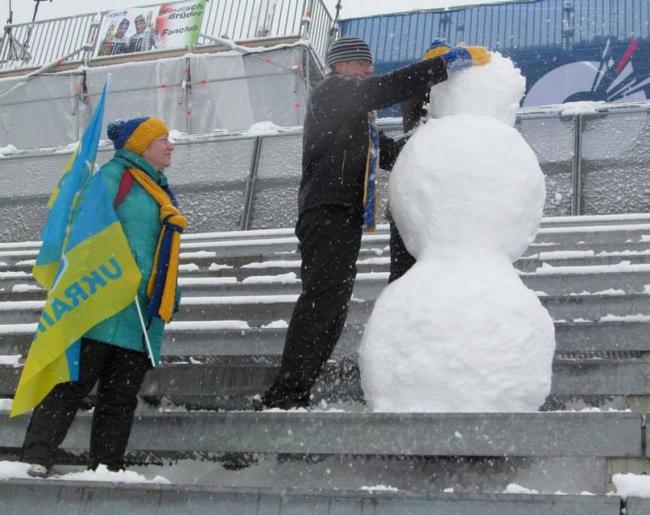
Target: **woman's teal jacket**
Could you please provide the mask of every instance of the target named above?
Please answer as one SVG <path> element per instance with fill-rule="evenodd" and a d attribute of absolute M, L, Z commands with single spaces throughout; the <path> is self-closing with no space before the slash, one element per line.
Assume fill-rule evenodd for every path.
<path fill-rule="evenodd" d="M 116 213 L 121 224 L 142 277 L 138 292 L 138 299 L 155 361 L 159 360 L 165 321 L 156 316 L 150 316 L 148 312 L 149 301 L 146 291 L 154 260 L 154 256 L 161 227 L 158 203 L 134 180 L 131 188 L 117 208 Z M 86 333 L 85 337 L 124 348 L 147 353 L 144 341 L 142 325 L 139 318 L 136 305 L 132 303 L 120 312 L 98 324 Z M 106 186 L 111 199 L 115 199 L 123 174 L 127 168 L 139 168 L 145 172 L 161 186 L 167 186 L 167 179 L 164 174 L 156 170 L 141 156 L 123 149 L 117 151 L 114 157 L 98 171 Z"/>

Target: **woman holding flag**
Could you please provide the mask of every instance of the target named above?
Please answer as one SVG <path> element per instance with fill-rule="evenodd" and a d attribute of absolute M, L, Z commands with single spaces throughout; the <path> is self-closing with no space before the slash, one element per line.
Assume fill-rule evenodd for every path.
<path fill-rule="evenodd" d="M 124 468 L 124 457 L 133 422 L 138 392 L 147 370 L 158 363 L 164 326 L 171 318 L 178 304 L 178 293 L 176 289 L 180 235 L 187 223 L 178 209 L 175 197 L 163 172 L 170 164 L 174 146 L 169 140 L 169 131 L 163 121 L 148 117 L 110 123 L 107 136 L 113 141 L 116 151 L 113 159 L 100 168 L 94 179 L 101 179 L 122 229 L 141 278 L 135 299 L 125 308 L 94 325 L 82 336 L 77 380 L 57 384 L 34 410 L 26 434 L 22 452 L 22 461 L 32 464 L 27 473 L 34 477 L 46 477 L 54 461 L 55 455 L 84 399 L 97 382 L 97 398 L 92 423 L 90 447 L 90 469 L 104 463 L 112 472 Z M 95 288 L 99 289 L 108 278 L 97 272 Z M 81 190 L 79 204 L 83 204 L 85 195 L 91 195 L 93 189 Z M 91 295 L 79 287 L 79 295 Z M 110 272 L 117 275 L 117 267 Z"/>

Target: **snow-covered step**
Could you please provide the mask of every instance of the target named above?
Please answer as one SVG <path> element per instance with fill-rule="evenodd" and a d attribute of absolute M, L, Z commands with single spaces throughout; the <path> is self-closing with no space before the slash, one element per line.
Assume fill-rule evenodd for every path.
<path fill-rule="evenodd" d="M 541 222 L 540 229 L 551 231 L 565 230 L 569 228 L 585 230 L 606 230 L 611 226 L 619 227 L 650 226 L 650 216 L 646 213 L 639 213 L 635 214 L 580 216 L 552 217 L 544 217 Z M 277 240 L 289 238 L 295 238 L 294 227 L 240 231 L 229 231 L 186 233 L 181 236 L 183 245 L 203 241 L 242 241 Z M 0 251 L 16 249 L 23 250 L 36 249 L 40 248 L 41 241 L 20 241 L 16 242 L 0 242 Z M 378 224 L 375 232 L 364 234 L 364 241 L 373 240 L 375 236 L 387 237 L 389 230 L 388 224 Z"/>
<path fill-rule="evenodd" d="M 282 295 L 242 295 L 194 297 L 187 296 L 182 299 L 180 309 L 175 317 L 175 321 L 218 320 L 238 320 L 247 322 L 251 326 L 259 326 L 266 325 L 278 320 L 289 320 L 298 295 L 293 293 Z M 582 319 L 596 321 L 608 316 L 650 315 L 650 294 L 641 293 L 621 294 L 613 292 L 591 294 L 579 293 L 580 294 L 557 296 L 540 294 L 540 300 L 547 309 L 554 320 L 571 320 Z M 39 319 L 44 303 L 43 299 L 35 301 L 20 301 L 0 302 L 0 321 L 4 324 L 34 323 Z M 353 325 L 364 324 L 370 315 L 374 302 L 374 298 L 365 299 L 356 296 L 356 288 L 346 320 Z"/>
<path fill-rule="evenodd" d="M 245 258 L 256 257 L 260 259 L 270 256 L 283 255 L 295 255 L 297 250 L 297 240 L 294 235 L 290 237 L 276 237 L 252 239 L 211 239 L 182 242 L 180 258 L 182 262 L 198 259 L 218 258 L 224 260 L 236 260 Z M 39 249 L 32 246 L 21 248 L 18 243 L 12 247 L 0 248 L 0 263 L 4 263 L 5 267 L 18 264 L 24 266 L 32 266 Z M 365 252 L 376 253 L 383 253 L 389 241 L 389 235 L 380 233 L 363 236 L 362 245 Z"/>
<path fill-rule="evenodd" d="M 204 362 L 193 358 L 167 363 L 148 373 L 140 392 L 142 397 L 154 400 L 167 397 L 177 404 L 209 409 L 241 409 L 252 406 L 251 397 L 263 393 L 269 387 L 277 372 L 279 361 L 279 356 L 244 357 L 240 356 L 216 356 Z M 650 360 L 642 358 L 618 359 L 595 359 L 556 359 L 553 365 L 553 372 L 551 394 L 562 399 L 593 396 L 608 397 L 650 397 L 650 385 L 647 380 Z M 339 400 L 363 401 L 363 394 L 359 380 L 359 368 L 351 357 L 334 357 L 327 364 L 313 392 L 317 400 L 324 399 L 328 402 Z M 0 365 L 0 397 L 13 397 L 22 368 L 14 365 Z"/>
<path fill-rule="evenodd" d="M 650 264 L 635 265 L 625 263 L 617 265 L 612 265 L 581 267 L 542 267 L 533 272 L 520 274 L 521 279 L 527 287 L 542 294 L 553 295 L 573 295 L 583 293 L 618 295 L 629 293 L 643 293 L 650 290 Z M 301 289 L 301 282 L 295 272 L 291 271 L 277 275 L 251 275 L 240 280 L 235 276 L 215 277 L 180 277 L 179 284 L 185 297 L 238 296 L 261 296 L 298 294 Z M 359 298 L 367 300 L 376 300 L 388 282 L 388 272 L 359 272 L 355 280 L 354 295 Z M 45 291 L 32 285 L 14 285 L 10 291 L 0 291 L 0 304 L 12 301 L 33 301 L 44 299 Z M 258 269 L 256 273 L 264 273 L 266 269 Z"/>
<path fill-rule="evenodd" d="M 287 322 L 283 320 L 277 320 L 265 327 L 250 327 L 246 321 L 226 320 L 196 321 L 172 322 L 168 325 L 164 335 L 163 356 L 193 356 L 242 355 L 246 356 L 265 355 L 280 355 L 285 341 Z M 36 330 L 36 324 L 19 324 L 15 325 L 0 325 L 0 355 L 26 355 Z M 363 325 L 346 324 L 334 352 L 343 355 L 351 354 L 356 351 L 363 332 Z"/>
<path fill-rule="evenodd" d="M 391 456 L 502 456 L 643 457 L 645 447 L 642 415 L 629 412 L 476 413 L 384 413 L 341 411 L 291 411 L 270 410 L 259 412 L 138 412 L 129 444 L 131 450 L 186 452 L 243 452 Z M 20 448 L 29 416 L 9 418 L 7 412 L 0 412 L 0 426 L 7 429 L 0 434 L 0 448 Z M 80 412 L 62 446 L 69 449 L 86 447 L 85 434 L 89 431 L 92 414 Z"/>
<path fill-rule="evenodd" d="M 251 327 L 246 321 L 232 320 L 217 320 L 213 321 L 174 321 L 166 327 L 162 356 L 279 355 L 283 350 L 287 324 L 287 320 L 277 320 L 265 327 Z M 607 317 L 599 321 L 576 320 L 555 322 L 557 352 L 650 352 L 650 316 L 628 316 L 624 317 Z M 36 323 L 0 325 L 0 355 L 26 355 L 36 329 Z M 335 354 L 347 355 L 355 352 L 360 342 L 364 327 L 347 322 L 335 349 Z"/>
<path fill-rule="evenodd" d="M 223 413 L 201 412 L 173 412 L 138 414 L 129 443 L 129 450 L 169 456 L 229 453 L 253 453 L 258 462 L 226 479 L 223 474 L 214 480 L 243 486 L 262 477 L 266 487 L 295 487 L 297 478 L 302 477 L 301 485 L 310 488 L 359 488 L 363 485 L 381 483 L 412 492 L 453 488 L 463 492 L 504 491 L 509 483 L 534 485 L 540 493 L 562 492 L 604 494 L 607 490 L 609 461 L 644 457 L 642 415 L 628 412 L 593 413 L 463 413 L 411 414 L 325 411 L 321 412 L 239 412 Z M 29 417 L 8 418 L 0 414 L 0 446 L 17 453 Z M 63 445 L 64 449 L 76 453 L 87 446 L 91 414 L 79 413 Z M 292 454 L 318 456 L 306 465 L 290 458 Z"/>
<path fill-rule="evenodd" d="M 539 229 L 557 230 L 567 228 L 596 228 L 612 226 L 650 226 L 650 215 L 646 213 L 633 213 L 631 214 L 617 214 L 543 217 Z M 294 227 L 238 231 L 201 232 L 197 233 L 188 232 L 182 235 L 182 242 L 187 243 L 199 241 L 228 240 L 254 240 L 278 238 L 289 238 L 294 236 Z M 41 241 L 23 241 L 21 242 L 0 242 L 0 251 L 16 248 L 33 249 L 40 247 Z M 389 228 L 388 224 L 378 224 L 374 233 L 364 235 L 364 239 L 373 235 L 387 235 Z"/>
<path fill-rule="evenodd" d="M 635 265 L 650 264 L 650 250 L 628 251 L 604 251 L 596 252 L 593 250 L 583 250 L 581 251 L 561 251 L 541 252 L 534 254 L 525 256 L 517 260 L 514 264 L 515 267 L 524 272 L 534 272 L 539 268 L 544 266 L 561 267 L 581 267 L 596 266 L 617 265 L 626 264 Z"/>
<path fill-rule="evenodd" d="M 642 245 L 647 249 L 650 245 L 650 223 L 645 219 L 631 220 L 615 219 L 608 222 L 595 220 L 590 223 L 580 224 L 579 220 L 566 222 L 546 223 L 541 227 L 527 254 L 544 250 L 583 250 L 591 248 L 610 248 L 614 245 Z M 216 257 L 227 258 L 251 256 L 263 256 L 296 251 L 297 241 L 288 229 L 252 231 L 250 235 L 237 231 L 230 233 L 198 233 L 185 235 L 182 244 L 182 252 L 185 257 L 212 254 Z M 0 244 L 0 263 L 11 264 L 33 260 L 38 252 L 39 242 L 12 242 Z M 365 234 L 361 245 L 365 248 L 383 249 L 388 243 L 389 234 L 384 225 L 377 233 Z"/>
<path fill-rule="evenodd" d="M 519 261 L 527 271 L 521 273 L 522 280 L 529 288 L 549 294 L 569 294 L 581 292 L 597 292 L 621 293 L 644 292 L 646 285 L 650 283 L 650 252 L 642 256 L 647 263 L 632 263 L 630 259 L 621 259 L 617 262 L 609 256 L 585 258 L 569 258 L 553 261 L 540 261 L 536 259 L 524 259 Z M 238 295 L 250 294 L 261 295 L 295 293 L 299 291 L 299 259 L 254 261 L 239 267 L 214 263 L 202 269 L 194 264 L 182 265 L 179 282 L 185 296 Z M 34 280 L 30 272 L 12 271 L 0 271 L 0 302 L 19 300 L 42 300 L 46 293 Z M 373 257 L 358 260 L 357 295 L 365 298 L 379 295 L 383 284 L 387 284 L 389 257 Z"/>
<path fill-rule="evenodd" d="M 286 515 L 314 513 L 339 513 L 347 515 L 364 515 L 371 513 L 390 515 L 443 513 L 447 515 L 620 515 L 619 498 L 614 496 L 590 495 L 535 495 L 531 493 L 508 494 L 444 493 L 415 494 L 402 492 L 395 488 L 373 483 L 352 491 L 349 486 L 344 489 L 313 491 L 302 486 L 291 488 L 208 486 L 184 486 L 161 484 L 131 484 L 66 480 L 50 480 L 46 482 L 23 479 L 13 479 L 0 482 L 0 507 L 5 515 L 25 515 L 26 498 L 36 513 L 74 513 L 82 504 L 89 513 L 113 515 L 117 499 L 138 515 L 153 515 L 183 513 L 210 513 L 216 515 Z M 634 500 L 643 503 L 643 499 L 629 499 L 628 506 L 650 506 L 650 502 L 643 504 L 631 504 Z M 649 511 L 632 511 L 628 508 L 627 515 L 647 514 Z"/>

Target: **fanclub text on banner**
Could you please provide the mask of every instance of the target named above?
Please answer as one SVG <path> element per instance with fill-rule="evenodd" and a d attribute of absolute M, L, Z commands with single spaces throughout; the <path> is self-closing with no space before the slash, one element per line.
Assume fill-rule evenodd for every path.
<path fill-rule="evenodd" d="M 36 262 L 35 273 L 39 267 L 47 271 L 41 284 L 47 289 L 47 298 L 21 376 L 12 405 L 11 416 L 19 415 L 37 406 L 56 384 L 73 380 L 78 376 L 79 340 L 89 329 L 128 306 L 135 298 L 140 279 L 139 272 L 101 176 L 93 173 L 107 92 L 106 84 L 91 121 L 85 130 L 74 160 L 61 181 L 43 232 L 43 245 Z"/>

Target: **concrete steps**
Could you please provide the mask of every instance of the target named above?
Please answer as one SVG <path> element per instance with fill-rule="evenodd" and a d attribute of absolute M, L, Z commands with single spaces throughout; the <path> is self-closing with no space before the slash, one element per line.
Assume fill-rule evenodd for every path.
<path fill-rule="evenodd" d="M 249 455 L 249 462 L 236 473 L 213 478 L 213 486 L 221 486 L 226 476 L 237 486 L 247 487 L 264 475 L 264 486 L 272 488 L 295 487 L 298 476 L 302 488 L 330 490 L 347 487 L 358 490 L 365 485 L 382 484 L 417 494 L 452 488 L 457 493 L 503 493 L 510 483 L 534 485 L 540 494 L 591 492 L 597 495 L 606 494 L 608 460 L 645 459 L 645 436 L 642 415 L 631 413 L 406 414 L 333 412 L 240 412 L 222 413 L 168 412 L 138 414 L 128 448 L 134 456 L 163 454 L 169 459 L 183 459 L 190 455 L 201 456 L 205 461 L 224 462 L 234 453 Z M 90 414 L 78 415 L 62 447 L 73 456 L 85 448 L 90 428 Z M 17 452 L 26 424 L 25 418 L 9 419 L 2 415 L 0 422 L 4 430 L 0 438 L 5 453 Z"/>
<path fill-rule="evenodd" d="M 27 480 L 0 481 L 0 509 L 7 515 L 20 512 L 11 510 L 28 498 L 36 513 L 71 513 L 83 506 L 89 512 L 99 515 L 113 515 L 117 510 L 145 515 L 175 515 L 179 513 L 211 513 L 217 515 L 263 515 L 290 514 L 341 515 L 394 514 L 427 515 L 434 513 L 454 515 L 618 515 L 621 511 L 619 498 L 608 496 L 563 495 L 518 495 L 496 494 L 489 495 L 444 493 L 426 495 L 397 492 L 346 490 L 306 490 L 302 488 L 275 488 L 195 487 L 191 486 L 108 484 L 73 481 L 56 481 L 38 482 Z M 640 499 L 630 499 L 627 504 L 627 515 L 646 515 L 650 502 Z"/>
<path fill-rule="evenodd" d="M 520 273 L 521 280 L 529 289 L 549 295 L 568 295 L 586 292 L 590 293 L 607 292 L 642 293 L 650 289 L 650 264 L 620 264 L 610 265 L 542 267 L 533 272 Z M 275 268 L 271 270 L 261 269 L 251 273 L 250 269 L 239 269 L 237 275 L 213 277 L 209 270 L 200 275 L 195 272 L 190 278 L 184 274 L 178 279 L 185 297 L 206 297 L 224 295 L 240 296 L 245 295 L 282 295 L 299 293 L 301 289 L 301 281 L 296 277 L 298 268 L 282 269 Z M 388 282 L 388 263 L 372 263 L 369 268 L 364 266 L 357 274 L 355 295 L 367 299 L 376 299 Z M 45 290 L 38 288 L 32 280 L 30 288 L 13 285 L 9 291 L 0 291 L 0 303 L 22 300 L 45 300 Z"/>
<path fill-rule="evenodd" d="M 188 296 L 182 298 L 180 311 L 175 315 L 175 321 L 227 320 L 244 321 L 251 326 L 261 326 L 280 320 L 289 321 L 298 293 L 269 295 Z M 608 293 L 551 296 L 540 295 L 540 300 L 547 309 L 554 320 L 587 320 L 598 321 L 607 316 L 622 317 L 632 315 L 650 315 L 650 293 L 612 294 Z M 4 325 L 35 323 L 40 316 L 45 301 L 20 301 L 0 302 L 0 317 Z M 348 323 L 358 325 L 366 322 L 372 310 L 375 298 L 382 286 L 377 284 L 359 282 L 355 286 L 354 294 L 348 316 Z"/>
<path fill-rule="evenodd" d="M 251 412 L 252 398 L 267 387 L 276 372 L 288 322 L 299 288 L 299 256 L 291 229 L 184 235 L 180 281 L 184 295 L 180 311 L 166 333 L 162 366 L 147 375 L 128 454 L 134 469 L 150 477 L 158 472 L 175 484 L 106 485 L 85 482 L 20 480 L 0 481 L 0 513 L 10 513 L 26 496 L 43 505 L 42 512 L 68 512 L 81 504 L 94 513 L 151 512 L 386 514 L 408 513 L 555 514 L 639 514 L 648 512 L 649 501 L 604 495 L 613 490 L 611 475 L 623 471 L 650 472 L 645 416 L 650 410 L 650 331 L 650 215 L 545 219 L 537 238 L 516 264 L 523 282 L 537 294 L 555 321 L 557 342 L 552 391 L 541 413 L 400 414 L 366 412 L 355 354 L 373 304 L 386 283 L 388 267 L 387 228 L 364 238 L 353 301 L 341 341 L 315 388 L 312 411 Z M 39 242 L 0 244 L 0 355 L 25 355 L 45 298 L 30 275 Z M 58 460 L 64 472 L 85 462 L 91 414 L 80 413 Z M 16 459 L 28 417 L 10 419 L 0 410 L 0 459 Z M 21 368 L 0 364 L 0 397 L 12 396 Z M 508 494 L 512 482 L 538 491 L 537 495 Z M 391 491 L 367 491 L 374 485 L 387 485 Z M 592 407 L 622 411 L 571 411 Z"/>
<path fill-rule="evenodd" d="M 216 321 L 184 322 L 171 322 L 165 333 L 162 355 L 166 357 L 212 356 L 217 355 L 231 356 L 280 355 L 283 347 L 286 333 L 285 323 L 282 327 L 251 327 L 245 322 L 216 320 Z M 635 320 L 633 316 L 619 320 L 589 321 L 555 321 L 556 341 L 556 352 L 564 353 L 650 352 L 650 317 Z M 37 325 L 29 323 L 12 326 L 10 330 L 3 326 L 4 331 L 0 333 L 0 355 L 26 355 Z M 353 354 L 358 347 L 363 331 L 363 325 L 347 324 L 333 354 L 346 355 Z"/>

